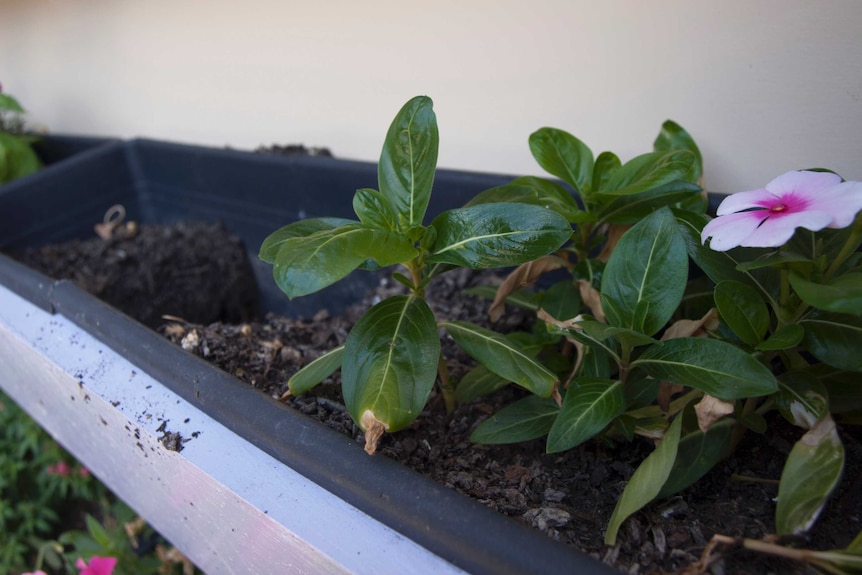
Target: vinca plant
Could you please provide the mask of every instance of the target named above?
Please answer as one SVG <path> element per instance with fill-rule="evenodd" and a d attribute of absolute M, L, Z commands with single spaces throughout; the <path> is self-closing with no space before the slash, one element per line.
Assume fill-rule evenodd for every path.
<path fill-rule="evenodd" d="M 2 87 L 0 87 L 0 185 L 34 172 L 41 168 L 41 163 L 32 148 L 32 144 L 39 139 L 22 133 L 24 129 L 23 120 L 24 110 L 15 98 L 2 92 Z"/>
<path fill-rule="evenodd" d="M 357 269 L 374 270 L 386 266 L 401 265 L 392 277 L 409 288 L 409 294 L 393 296 L 374 305 L 353 327 L 344 344 L 306 366 L 289 380 L 290 393 L 305 393 L 340 367 L 344 399 L 352 418 L 366 434 L 366 450 L 373 454 L 381 434 L 405 428 L 422 412 L 438 376 L 447 407 L 454 408 L 454 392 L 441 351 L 439 328 L 443 328 L 467 353 L 502 376 L 543 398 L 554 394 L 558 377 L 501 336 L 477 325 L 456 321 L 437 321 L 424 296 L 430 280 L 455 268 L 485 269 L 520 265 L 556 251 L 570 239 L 572 230 L 567 220 L 554 210 L 538 205 L 492 202 L 444 211 L 426 225 L 425 218 L 435 175 L 439 136 L 431 99 L 422 96 L 411 99 L 397 114 L 387 133 L 378 165 L 378 189 L 360 189 L 354 195 L 353 206 L 357 219 L 313 218 L 289 224 L 272 233 L 262 244 L 259 257 L 273 264 L 274 281 L 291 298 L 312 293 L 338 281 Z"/>
<path fill-rule="evenodd" d="M 304 367 L 288 381 L 291 394 L 305 393 L 340 367 L 347 410 L 366 435 L 366 450 L 372 454 L 381 435 L 407 426 L 420 414 L 437 380 L 448 408 L 514 383 L 530 393 L 478 425 L 470 438 L 479 443 L 513 443 L 545 437 L 548 453 L 570 450 L 593 438 L 619 442 L 645 436 L 657 444 L 630 479 L 609 521 L 605 542 L 614 544 L 623 521 L 653 500 L 679 492 L 699 479 L 731 452 L 746 432 L 766 433 L 774 411 L 801 429 L 780 479 L 775 523 L 778 534 L 801 534 L 813 525 L 840 478 L 845 456 L 836 423 L 862 424 L 861 350 L 862 344 L 862 185 L 825 170 L 790 171 L 758 190 L 730 195 L 718 208 L 715 220 L 707 216 L 701 153 L 691 136 L 675 122 L 665 122 L 650 151 L 624 163 L 610 151 L 595 156 L 583 142 L 561 129 L 543 128 L 529 136 L 530 152 L 553 179 L 528 176 L 480 193 L 461 208 L 449 210 L 424 224 L 436 166 L 438 133 L 430 99 L 417 96 L 403 107 L 388 130 L 378 168 L 378 190 L 358 189 L 352 202 L 357 219 L 317 218 L 292 223 L 272 233 L 262 244 L 259 257 L 272 264 L 276 283 L 290 298 L 309 294 L 338 281 L 355 270 L 400 265 L 393 277 L 410 290 L 377 303 L 354 325 L 345 343 Z M 502 335 L 461 321 L 436 319 L 423 297 L 431 279 L 458 267 L 476 269 L 515 267 L 499 288 L 478 290 L 492 298 L 491 319 L 497 321 L 511 304 L 537 311 L 537 324 L 531 332 Z M 442 328 L 478 365 L 457 382 L 449 377 L 438 334 Z M 859 537 L 854 548 L 829 554 L 832 567 L 854 563 Z"/>
<path fill-rule="evenodd" d="M 563 197 L 556 183 L 524 178 L 484 194 L 485 198 L 517 197 L 519 192 L 556 209 L 576 227 L 573 245 L 516 270 L 496 293 L 497 315 L 506 302 L 535 308 L 551 333 L 563 336 L 575 356 L 569 364 L 545 352 L 560 375 L 562 402 L 531 395 L 505 408 L 475 428 L 473 441 L 504 444 L 547 436 L 547 452 L 568 450 L 594 437 L 632 439 L 636 434 L 657 440 L 657 447 L 632 476 L 610 520 L 605 540 L 613 545 L 623 520 L 652 500 L 674 494 L 696 481 L 732 450 L 745 430 L 767 432 L 766 413 L 775 410 L 803 430 L 782 473 L 776 509 L 776 531 L 782 534 L 802 533 L 811 527 L 838 481 L 845 459 L 833 415 L 848 423 L 862 423 L 859 350 L 862 345 L 862 214 L 862 185 L 825 171 L 789 172 L 760 190 L 729 195 L 711 221 L 684 191 L 701 172 L 695 145 L 680 127 L 666 123 L 654 152 L 604 174 L 603 162 L 593 161 L 588 149 L 568 134 L 542 129 L 531 137 L 531 148 L 540 165 L 569 184 L 581 198 L 582 210 L 552 199 Z M 630 164 L 644 162 L 678 146 L 698 159 L 688 171 L 681 167 L 655 190 L 619 194 L 611 200 L 619 211 L 606 219 L 607 186 Z M 549 269 L 567 268 L 574 278 L 530 296 L 515 291 Z M 461 391 L 473 397 L 507 384 L 479 367 L 463 379 Z M 623 223 L 623 234 L 605 233 L 599 243 L 589 238 Z"/>

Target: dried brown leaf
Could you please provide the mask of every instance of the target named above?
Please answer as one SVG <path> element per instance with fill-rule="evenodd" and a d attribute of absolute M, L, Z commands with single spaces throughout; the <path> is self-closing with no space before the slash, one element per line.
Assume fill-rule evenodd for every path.
<path fill-rule="evenodd" d="M 697 416 L 698 426 L 705 434 L 714 423 L 726 415 L 734 412 L 734 402 L 722 400 L 707 394 L 694 406 Z"/>
<path fill-rule="evenodd" d="M 602 308 L 600 292 L 594 288 L 590 282 L 586 280 L 577 280 L 577 284 L 581 298 L 584 303 L 591 311 L 594 318 L 598 321 L 606 323 L 606 318 Z"/>
<path fill-rule="evenodd" d="M 625 232 L 632 227 L 631 225 L 615 224 L 609 224 L 606 231 L 606 240 L 602 250 L 598 256 L 597 259 L 605 263 L 607 263 L 617 244 Z"/>
<path fill-rule="evenodd" d="M 515 291 L 532 284 L 544 273 L 558 269 L 566 265 L 566 261 L 558 256 L 548 255 L 526 263 L 519 266 L 509 274 L 498 288 L 494 300 L 489 309 L 489 317 L 492 322 L 498 321 L 503 315 L 505 308 L 505 300 Z"/>
<path fill-rule="evenodd" d="M 718 314 L 716 308 L 711 308 L 703 317 L 698 320 L 689 320 L 687 319 L 679 320 L 670 326 L 665 332 L 661 338 L 662 341 L 678 338 L 689 337 L 706 337 L 708 333 L 717 329 L 719 324 Z"/>
<path fill-rule="evenodd" d="M 565 320 L 559 320 L 550 315 L 545 309 L 539 309 L 537 313 L 537 318 L 561 329 L 582 329 L 577 325 L 583 316 L 577 316 L 573 318 Z M 563 385 L 564 389 L 568 389 L 569 385 L 577 372 L 583 360 L 585 347 L 582 343 L 575 339 L 567 336 L 565 340 L 572 344 L 576 353 L 576 360 L 571 373 Z"/>
<path fill-rule="evenodd" d="M 365 451 L 370 455 L 374 455 L 376 451 L 378 441 L 389 427 L 389 425 L 379 421 L 371 410 L 366 410 L 362 415 L 360 419 L 360 423 L 365 432 Z"/>
<path fill-rule="evenodd" d="M 665 381 L 661 381 L 659 384 L 659 390 L 657 398 L 657 402 L 663 413 L 666 413 L 669 409 L 671 400 L 673 396 L 684 391 L 684 386 L 680 384 L 677 384 Z"/>

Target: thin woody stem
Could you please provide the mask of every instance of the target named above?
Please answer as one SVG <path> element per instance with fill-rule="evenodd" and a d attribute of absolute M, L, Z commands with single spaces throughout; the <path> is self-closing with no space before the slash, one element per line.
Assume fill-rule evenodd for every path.
<path fill-rule="evenodd" d="M 454 412 L 456 406 L 455 389 L 449 376 L 448 367 L 441 352 L 438 359 L 438 373 L 440 380 L 440 387 L 447 413 L 450 414 Z"/>

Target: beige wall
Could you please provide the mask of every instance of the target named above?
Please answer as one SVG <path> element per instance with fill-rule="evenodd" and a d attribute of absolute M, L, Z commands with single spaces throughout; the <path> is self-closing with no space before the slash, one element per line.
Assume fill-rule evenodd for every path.
<path fill-rule="evenodd" d="M 434 98 L 441 134 L 440 166 L 507 173 L 540 173 L 529 153 L 526 137 L 537 128 L 547 124 L 573 132 L 597 152 L 610 148 L 626 159 L 648 150 L 663 120 L 673 117 L 695 136 L 705 156 L 708 188 L 719 193 L 754 188 L 787 169 L 827 165 L 851 179 L 862 179 L 862 7 L 859 0 L 650 0 L 557 0 L 438 0 L 421 4 L 404 0 L 207 0 L 0 0 L 0 82 L 31 111 L 31 119 L 55 132 L 154 138 L 250 149 L 262 143 L 297 143 L 329 147 L 340 157 L 376 160 L 387 125 L 404 100 L 422 92 Z"/>

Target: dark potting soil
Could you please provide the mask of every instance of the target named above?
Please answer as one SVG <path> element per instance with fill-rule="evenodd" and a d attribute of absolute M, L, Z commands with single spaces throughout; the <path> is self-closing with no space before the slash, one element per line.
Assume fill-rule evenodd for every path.
<path fill-rule="evenodd" d="M 546 455 L 542 440 L 517 445 L 489 446 L 472 444 L 468 437 L 477 424 L 525 393 L 513 386 L 459 407 L 451 416 L 446 414 L 441 397 L 434 392 L 425 411 L 410 428 L 382 437 L 377 456 L 390 457 L 490 507 L 629 573 L 681 572 L 696 562 L 713 534 L 759 539 L 772 533 L 776 484 L 732 479 L 736 476 L 777 481 L 790 448 L 802 431 L 774 416 L 768 436 L 749 433 L 733 456 L 692 487 L 671 498 L 651 504 L 624 523 L 617 546 L 605 547 L 602 536 L 617 500 L 631 474 L 655 446 L 644 438 L 628 443 L 606 443 L 595 440 L 562 454 Z M 379 288 L 343 316 L 331 317 L 324 310 L 311 319 L 293 319 L 270 315 L 264 321 L 239 325 L 212 325 L 168 324 L 161 330 L 173 341 L 276 399 L 287 391 L 287 380 L 302 366 L 344 341 L 352 324 L 373 302 L 404 290 L 401 285 L 383 277 Z M 862 526 L 862 436 L 858 429 L 842 428 L 847 455 L 845 478 L 809 539 L 796 539 L 792 543 L 822 549 L 846 547 Z M 436 279 L 428 288 L 428 300 L 438 318 L 455 318 L 487 326 L 488 301 L 461 293 L 467 287 L 498 280 L 486 274 L 454 272 Z M 287 398 L 287 404 L 362 443 L 362 433 L 349 418 L 341 398 L 338 373 L 307 395 Z M 803 565 L 738 549 L 722 550 L 707 573 L 809 573 Z M 442 345 L 453 377 L 461 377 L 474 363 L 445 338 Z M 502 332 L 531 327 L 532 314 L 512 309 L 493 328 Z"/>
<path fill-rule="evenodd" d="M 325 147 L 307 147 L 302 144 L 289 144 L 285 145 L 273 144 L 269 146 L 261 146 L 254 150 L 257 153 L 292 156 L 311 156 L 334 157 L 331 151 Z"/>
<path fill-rule="evenodd" d="M 118 225 L 108 240 L 99 237 L 31 248 L 13 255 L 18 260 L 54 279 L 67 279 L 149 327 L 155 328 L 165 323 L 164 315 L 178 316 L 187 321 L 204 324 L 216 321 L 239 322 L 252 320 L 260 315 L 259 293 L 245 247 L 220 224 L 185 222 L 177 222 L 163 226 L 127 224 Z"/>
<path fill-rule="evenodd" d="M 547 455 L 542 440 L 507 446 L 472 445 L 468 437 L 477 424 L 525 393 L 513 386 L 458 407 L 453 414 L 447 416 L 441 397 L 434 391 L 425 411 L 408 429 L 382 437 L 377 456 L 390 457 L 498 511 L 629 573 L 701 573 L 693 568 L 713 534 L 760 539 L 772 533 L 777 480 L 790 449 L 802 431 L 773 416 L 766 436 L 748 432 L 736 452 L 693 486 L 668 499 L 653 502 L 624 522 L 616 547 L 605 547 L 602 536 L 617 500 L 631 474 L 655 446 L 643 437 L 623 444 L 594 440 L 562 454 Z M 332 317 L 324 310 L 312 318 L 295 319 L 269 315 L 262 321 L 251 321 L 252 311 L 244 306 L 224 323 L 193 319 L 198 300 L 215 293 L 220 302 L 203 305 L 206 310 L 232 310 L 250 297 L 242 280 L 252 278 L 244 252 L 221 263 L 193 263 L 181 258 L 226 253 L 225 248 L 203 248 L 198 224 L 177 224 L 178 228 L 136 234 L 134 238 L 70 242 L 71 249 L 83 248 L 83 254 L 66 256 L 67 271 L 61 269 L 62 250 L 56 247 L 39 248 L 40 258 L 25 260 L 56 277 L 71 277 L 101 297 L 131 315 L 141 298 L 150 298 L 147 315 L 169 339 L 274 398 L 283 396 L 289 376 L 317 356 L 344 342 L 353 323 L 373 302 L 404 290 L 402 286 L 382 275 L 379 287 L 342 316 Z M 829 549 L 846 547 L 862 527 L 862 438 L 860 428 L 840 427 L 847 455 L 844 478 L 808 537 L 784 541 L 808 548 Z M 491 275 L 457 271 L 438 278 L 428 288 L 428 300 L 438 318 L 460 319 L 487 326 L 487 300 L 461 293 L 466 287 L 500 281 Z M 338 372 L 306 396 L 286 398 L 286 403 L 327 426 L 362 443 L 362 433 L 349 418 L 341 398 Z M 715 574 L 811 573 L 804 565 L 735 548 L 722 548 L 705 572 Z M 511 308 L 493 328 L 500 332 L 531 328 L 532 314 Z M 442 342 L 452 376 L 458 378 L 474 364 L 447 339 Z M 145 297 L 134 281 L 128 295 L 119 294 L 125 277 L 148 278 L 147 287 L 168 288 L 173 296 L 151 292 Z M 119 273 L 109 269 L 160 251 L 152 260 L 167 266 L 164 271 L 142 269 L 139 262 Z M 190 308 L 158 306 L 164 300 L 187 304 Z M 186 321 L 161 322 L 162 314 L 176 315 Z M 220 271 L 198 276 L 191 271 L 211 267 Z M 193 244 L 178 248 L 183 237 Z M 737 480 L 738 476 L 768 481 Z"/>

